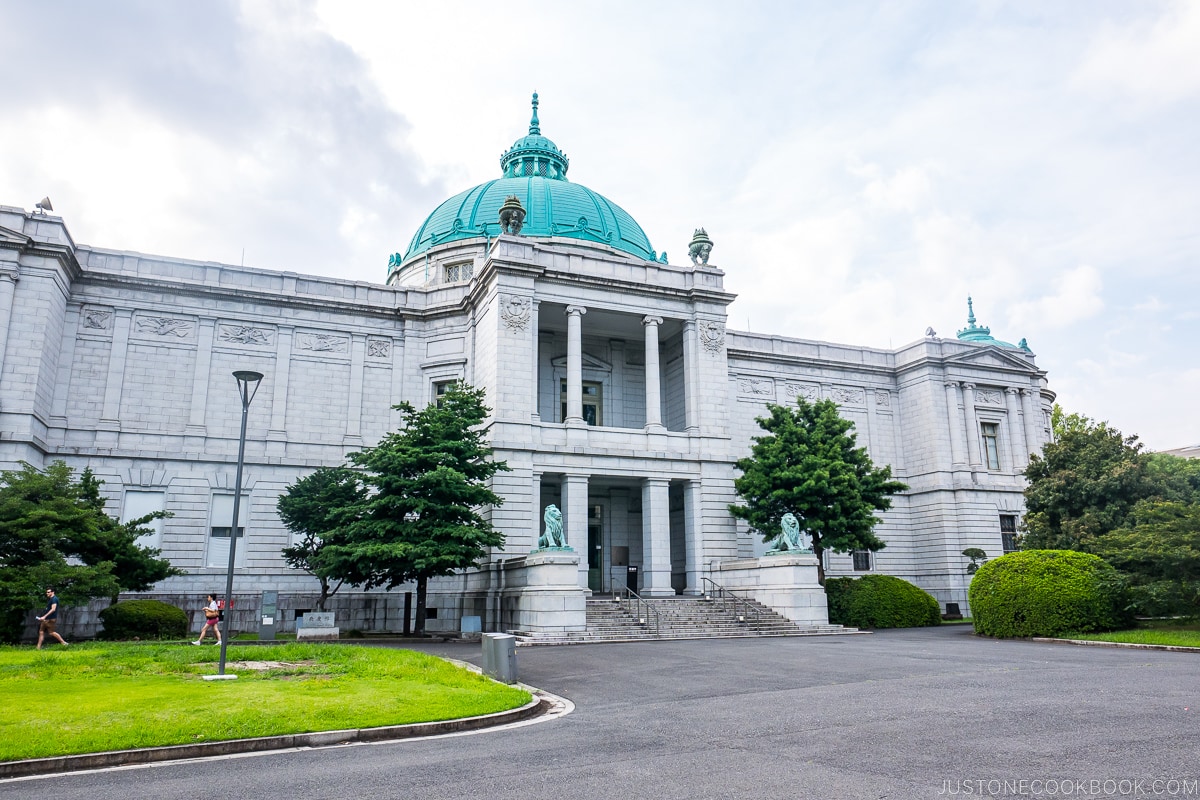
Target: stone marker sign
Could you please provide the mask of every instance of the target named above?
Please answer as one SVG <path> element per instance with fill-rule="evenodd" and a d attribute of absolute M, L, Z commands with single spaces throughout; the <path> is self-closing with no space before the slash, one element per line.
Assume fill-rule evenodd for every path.
<path fill-rule="evenodd" d="M 296 635 L 297 641 L 308 640 L 336 640 L 340 638 L 340 629 L 335 625 L 335 612 L 306 612 L 298 623 Z"/>

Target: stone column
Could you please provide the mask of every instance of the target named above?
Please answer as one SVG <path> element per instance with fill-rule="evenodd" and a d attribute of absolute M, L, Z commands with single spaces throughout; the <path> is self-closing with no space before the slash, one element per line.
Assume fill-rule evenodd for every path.
<path fill-rule="evenodd" d="M 564 421 L 568 426 L 583 426 L 582 407 L 582 317 L 586 312 L 586 308 L 579 306 L 567 306 L 566 311 L 568 327 L 567 334 L 567 415 Z"/>
<path fill-rule="evenodd" d="M 207 401 L 211 376 L 211 363 L 215 333 L 216 320 L 203 318 L 198 321 L 197 332 L 197 347 L 194 365 L 193 382 L 188 423 L 185 429 L 185 439 L 184 448 L 186 452 L 202 452 L 206 435 L 206 423 Z"/>
<path fill-rule="evenodd" d="M 109 361 L 100 425 L 104 430 L 115 431 L 120 429 L 120 408 L 123 386 L 123 379 L 128 351 L 128 341 L 131 324 L 132 310 L 120 309 L 115 312 L 114 333 Z"/>
<path fill-rule="evenodd" d="M 80 322 L 80 308 L 69 305 L 66 309 L 62 350 L 59 357 L 51 411 L 51 416 L 55 423 L 65 427 L 72 372 L 75 358 L 74 354 Z M 0 374 L 2 374 L 5 344 L 3 337 L 8 325 L 3 322 L 2 308 L 0 309 Z M 4 278 L 0 277 L 0 283 Z"/>
<path fill-rule="evenodd" d="M 18 278 L 18 268 L 16 264 L 5 264 L 0 267 L 0 374 L 3 369 L 11 319 L 11 315 L 15 292 L 16 282 Z"/>
<path fill-rule="evenodd" d="M 292 347 L 294 326 L 282 325 L 278 327 L 274 378 L 272 388 L 272 400 L 270 425 L 267 437 L 269 443 L 267 451 L 273 455 L 283 455 L 287 438 L 286 421 Z"/>
<path fill-rule="evenodd" d="M 362 334 L 351 334 L 351 364 L 347 403 L 347 427 L 343 442 L 347 446 L 362 446 L 361 427 L 366 346 L 366 336 Z"/>
<path fill-rule="evenodd" d="M 644 428 L 647 433 L 663 431 L 661 412 L 661 378 L 659 340 L 659 327 L 662 323 L 662 317 L 645 316 L 642 321 L 645 328 L 645 391 L 646 423 Z"/>
<path fill-rule="evenodd" d="M 1040 448 L 1040 437 L 1038 431 L 1038 424 L 1035 414 L 1035 408 L 1033 402 L 1033 389 L 1021 389 L 1021 395 L 1027 451 L 1030 455 L 1037 453 Z"/>
<path fill-rule="evenodd" d="M 684 323 L 682 343 L 683 348 L 684 372 L 685 428 L 690 433 L 698 433 L 701 426 L 699 401 L 697 396 L 700 380 L 699 355 L 699 348 L 697 340 L 697 325 L 695 321 L 689 320 Z"/>
<path fill-rule="evenodd" d="M 540 422 L 539 401 L 539 379 L 538 381 L 540 340 L 538 329 L 539 301 L 531 300 L 530 322 L 532 350 L 530 364 L 531 371 L 530 375 L 531 407 L 531 421 L 535 423 Z"/>
<path fill-rule="evenodd" d="M 959 384 L 955 381 L 946 381 L 945 384 L 952 459 L 952 465 L 958 466 L 966 463 L 965 454 L 965 445 L 963 441 L 964 426 L 959 410 Z"/>
<path fill-rule="evenodd" d="M 983 468 L 981 451 L 980 431 L 975 407 L 974 384 L 967 382 L 962 383 L 968 453 L 971 466 Z"/>
<path fill-rule="evenodd" d="M 1006 388 L 1006 403 L 1010 444 L 1013 462 L 1012 466 L 1014 472 L 1024 469 L 1028 462 L 1028 451 L 1024 441 L 1024 435 L 1020 419 L 1019 405 L 1020 401 L 1019 397 L 1020 393 L 1019 388 Z"/>
<path fill-rule="evenodd" d="M 539 545 L 539 540 L 542 533 L 542 521 L 544 510 L 541 504 L 541 492 L 542 472 L 533 470 L 531 484 L 532 499 L 531 504 L 531 520 L 532 540 L 529 550 L 536 549 Z"/>
<path fill-rule="evenodd" d="M 702 578 L 704 549 L 703 543 L 702 481 L 698 479 L 685 481 L 684 492 L 685 558 L 686 579 L 687 583 L 683 594 L 697 596 L 703 594 Z"/>
<path fill-rule="evenodd" d="M 564 518 L 564 532 L 567 545 L 573 549 L 579 558 L 579 585 L 586 590 L 588 586 L 588 475 L 565 474 L 562 483 L 562 511 Z"/>
<path fill-rule="evenodd" d="M 675 595 L 671 582 L 670 527 L 669 504 L 669 479 L 648 478 L 643 481 L 642 493 L 643 544 L 642 595 L 646 597 L 664 597 Z"/>

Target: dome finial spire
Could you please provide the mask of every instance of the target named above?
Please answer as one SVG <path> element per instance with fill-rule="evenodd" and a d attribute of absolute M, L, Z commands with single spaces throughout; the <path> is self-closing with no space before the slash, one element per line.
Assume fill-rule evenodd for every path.
<path fill-rule="evenodd" d="M 968 296 L 968 315 L 967 320 L 969 326 L 974 327 L 976 320 L 975 316 L 973 312 L 973 302 L 971 296 Z"/>
<path fill-rule="evenodd" d="M 532 96 L 532 115 L 529 130 L 529 135 L 540 135 L 540 125 L 538 117 L 538 93 L 535 91 Z"/>

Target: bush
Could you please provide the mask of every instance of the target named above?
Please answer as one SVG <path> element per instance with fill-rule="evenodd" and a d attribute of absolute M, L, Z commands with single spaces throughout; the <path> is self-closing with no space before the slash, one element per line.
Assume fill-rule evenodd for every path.
<path fill-rule="evenodd" d="M 178 639 L 188 636 L 188 617 L 184 611 L 172 605 L 156 600 L 132 600 L 119 602 L 98 613 L 104 627 L 97 638 L 108 640 L 151 639 Z"/>
<path fill-rule="evenodd" d="M 1009 554 L 983 564 L 973 578 L 968 595 L 976 632 L 1000 638 L 1040 636 L 1056 636 L 1069 631 L 1087 632 L 1113 630 L 1128 626 L 1132 621 L 1127 611 L 1127 594 L 1124 581 L 1114 568 L 1097 556 L 1080 552 L 1061 550 L 1029 550 Z"/>
<path fill-rule="evenodd" d="M 825 587 L 829 606 L 830 623 L 862 628 L 899 628 L 938 625 L 941 621 L 940 605 L 933 597 L 915 585 L 896 577 L 878 574 L 854 578 L 827 579 Z"/>

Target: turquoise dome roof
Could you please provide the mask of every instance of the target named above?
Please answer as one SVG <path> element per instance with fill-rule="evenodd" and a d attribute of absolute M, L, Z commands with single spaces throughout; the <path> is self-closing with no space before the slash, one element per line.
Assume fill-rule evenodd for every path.
<path fill-rule="evenodd" d="M 528 135 L 517 140 L 501 158 L 502 177 L 479 185 L 452 197 L 440 204 L 417 230 L 407 250 L 399 260 L 402 265 L 434 246 L 460 240 L 500 234 L 499 212 L 507 197 L 516 196 L 527 213 L 519 235 L 533 238 L 554 236 L 600 243 L 645 260 L 655 260 L 657 256 L 641 226 L 624 210 L 600 194 L 566 179 L 569 160 L 552 141 L 541 134 L 537 113 L 537 93 L 533 97 L 533 112 Z"/>
<path fill-rule="evenodd" d="M 968 326 L 958 331 L 956 335 L 959 340 L 970 341 L 985 344 L 994 344 L 1000 346 L 1028 351 L 1029 348 L 1024 337 L 1017 346 L 991 337 L 991 331 L 989 327 L 977 325 L 973 309 L 973 299 L 968 296 Z"/>

